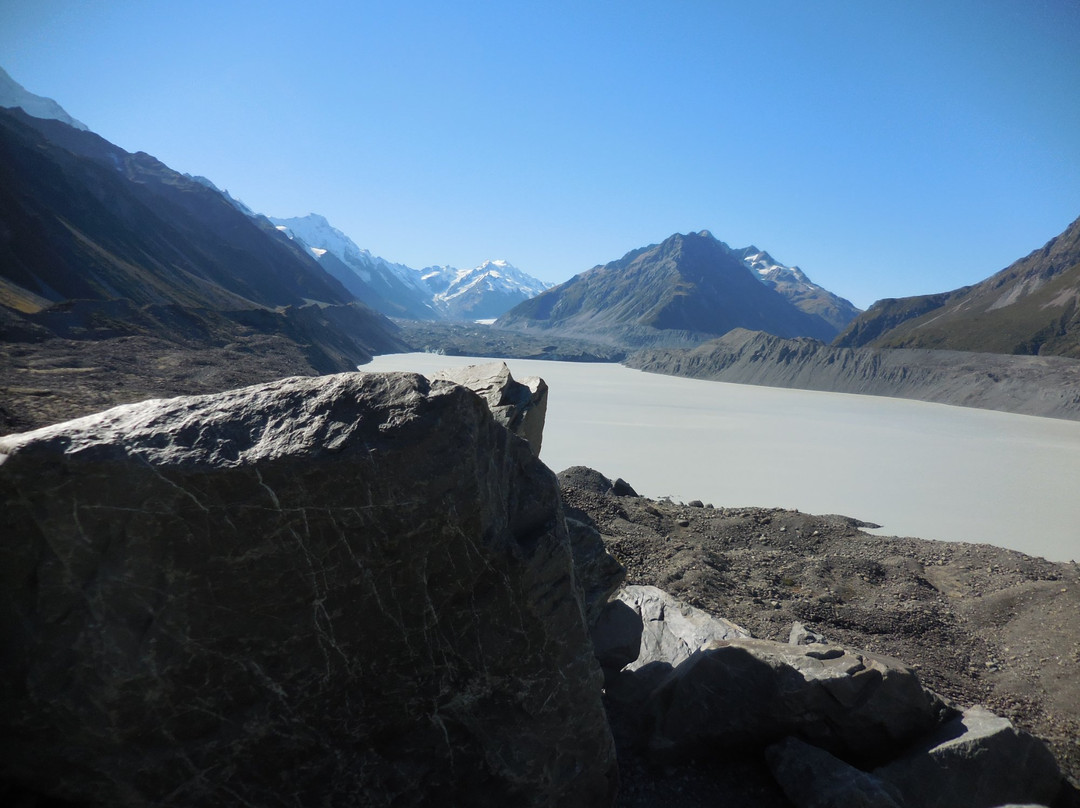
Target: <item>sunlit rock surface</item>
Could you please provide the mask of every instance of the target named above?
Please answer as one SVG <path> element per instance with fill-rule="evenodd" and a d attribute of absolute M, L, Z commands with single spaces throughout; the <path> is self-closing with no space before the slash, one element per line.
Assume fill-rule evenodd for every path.
<path fill-rule="evenodd" d="M 515 380 L 504 362 L 493 363 L 441 370 L 431 378 L 452 381 L 465 386 L 484 398 L 497 422 L 529 442 L 535 456 L 540 454 L 547 407 L 548 388 L 544 380 L 537 377 L 526 377 L 519 381 Z"/>
<path fill-rule="evenodd" d="M 600 674 L 587 639 L 555 477 L 521 441 L 495 422 L 481 398 L 462 387 L 410 374 L 346 374 L 315 378 L 294 378 L 217 395 L 142 402 L 0 441 L 0 776 L 34 792 L 112 805 L 606 805 L 613 794 L 615 755 L 600 701 Z"/>

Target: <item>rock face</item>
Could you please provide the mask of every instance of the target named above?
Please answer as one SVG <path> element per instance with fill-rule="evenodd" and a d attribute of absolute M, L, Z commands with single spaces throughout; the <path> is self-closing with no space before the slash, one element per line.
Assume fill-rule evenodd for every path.
<path fill-rule="evenodd" d="M 524 444 L 496 423 L 479 397 L 459 386 L 410 374 L 343 374 L 317 378 L 295 378 L 216 395 L 142 402 L 0 441 L 0 779 L 57 798 L 118 806 L 289 805 L 607 805 L 614 791 L 614 750 L 599 696 L 600 674 L 587 639 L 555 477 Z"/>
<path fill-rule="evenodd" d="M 622 603 L 640 617 L 643 627 L 638 656 L 626 666 L 628 671 L 636 671 L 650 664 L 658 662 L 674 667 L 685 661 L 695 652 L 717 641 L 750 637 L 749 632 L 724 618 L 718 618 L 682 602 L 656 587 L 633 585 L 620 590 L 614 602 Z"/>
<path fill-rule="evenodd" d="M 990 808 L 1010 802 L 1053 805 L 1064 784 L 1063 777 L 1052 755 L 1045 746 L 1026 732 L 1018 731 L 1011 722 L 975 706 L 945 725 L 903 758 L 877 770 L 875 774 L 903 795 L 904 804 L 929 808 Z"/>
<path fill-rule="evenodd" d="M 793 737 L 768 747 L 766 757 L 773 775 L 793 804 L 801 808 L 900 808 L 901 798 L 898 791 L 881 780 L 846 763 L 818 748 Z"/>
<path fill-rule="evenodd" d="M 653 691 L 647 706 L 654 723 L 650 745 L 654 753 L 665 756 L 695 748 L 741 748 L 766 745 L 793 734 L 848 761 L 861 765 L 891 759 L 909 744 L 937 727 L 950 711 L 943 702 L 921 686 L 913 672 L 894 660 L 832 647 L 786 645 L 765 640 L 735 639 L 713 643 L 684 661 Z"/>
<path fill-rule="evenodd" d="M 506 364 L 501 361 L 482 365 L 476 365 L 439 371 L 433 378 L 452 381 L 464 385 L 484 398 L 497 422 L 529 442 L 535 456 L 539 456 L 546 413 L 548 388 L 545 382 L 537 377 L 527 377 L 519 382 L 514 380 Z"/>

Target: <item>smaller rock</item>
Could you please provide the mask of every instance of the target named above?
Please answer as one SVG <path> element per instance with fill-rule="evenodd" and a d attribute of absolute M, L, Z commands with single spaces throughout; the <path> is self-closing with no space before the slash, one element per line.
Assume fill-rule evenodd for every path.
<path fill-rule="evenodd" d="M 638 497 L 638 494 L 631 485 L 621 478 L 617 478 L 612 485 L 612 493 L 617 496 L 628 497 Z"/>
<path fill-rule="evenodd" d="M 544 381 L 537 377 L 526 377 L 519 381 L 514 380 L 507 365 L 502 361 L 487 364 L 447 369 L 433 374 L 432 379 L 446 380 L 465 386 L 484 398 L 496 421 L 529 443 L 534 456 L 540 456 L 544 423 L 546 415 L 548 386 Z"/>
<path fill-rule="evenodd" d="M 605 671 L 608 694 L 619 701 L 630 702 L 644 700 L 655 686 L 676 666 L 682 663 L 700 648 L 716 640 L 750 636 L 746 630 L 729 621 L 715 617 L 680 601 L 658 588 L 634 585 L 622 588 L 604 610 L 592 633 L 597 657 Z M 618 654 L 629 654 L 636 639 L 635 655 L 624 660 L 618 669 L 613 666 L 622 659 Z M 630 635 L 636 630 L 636 638 Z"/>
<path fill-rule="evenodd" d="M 827 640 L 824 636 L 807 628 L 802 622 L 794 621 L 789 634 L 788 644 L 797 646 L 801 645 L 820 644 L 826 644 Z"/>
<path fill-rule="evenodd" d="M 902 804 L 899 792 L 885 782 L 844 762 L 825 751 L 793 737 L 788 737 L 783 741 L 768 747 L 764 754 L 775 779 L 791 802 L 798 808 L 899 808 Z"/>
<path fill-rule="evenodd" d="M 587 625 L 593 626 L 613 593 L 622 585 L 626 577 L 626 571 L 622 564 L 607 551 L 600 533 L 591 523 L 574 518 L 567 514 L 565 520 L 568 530 L 574 562 L 574 572 L 576 580 L 581 589 Z"/>
<path fill-rule="evenodd" d="M 913 671 L 894 659 L 828 646 L 794 646 L 763 640 L 737 638 L 714 642 L 689 657 L 653 690 L 646 708 L 653 725 L 649 746 L 654 755 L 663 758 L 708 748 L 745 750 L 769 745 L 793 734 L 855 765 L 875 765 L 892 759 L 955 713 L 934 694 L 922 687 Z"/>
<path fill-rule="evenodd" d="M 973 707 L 944 725 L 902 758 L 878 769 L 873 773 L 900 790 L 906 804 L 935 808 L 992 808 L 1006 803 L 1053 804 L 1063 785 L 1063 777 L 1052 754 L 1042 742 L 1025 732 L 1016 729 L 1011 722 L 980 707 Z"/>
<path fill-rule="evenodd" d="M 674 668 L 690 657 L 693 653 L 715 641 L 750 637 L 749 631 L 733 623 L 686 604 L 656 587 L 635 585 L 624 587 L 615 597 L 633 609 L 642 619 L 643 631 L 639 656 L 627 666 L 632 671 L 654 662 L 666 662 Z"/>

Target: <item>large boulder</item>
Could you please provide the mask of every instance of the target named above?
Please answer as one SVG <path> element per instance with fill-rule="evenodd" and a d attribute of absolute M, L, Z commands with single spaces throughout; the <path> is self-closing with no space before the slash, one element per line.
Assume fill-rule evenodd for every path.
<path fill-rule="evenodd" d="M 600 675 L 588 639 L 555 477 L 521 441 L 495 422 L 481 398 L 463 387 L 413 374 L 355 374 L 292 379 L 215 395 L 146 401 L 0 441 L 0 779 L 55 798 L 114 806 L 478 805 L 587 806 L 610 804 L 616 775 L 613 745 L 600 700 Z"/>
<path fill-rule="evenodd" d="M 652 693 L 646 707 L 653 726 L 649 742 L 652 752 L 661 757 L 719 749 L 753 749 L 793 735 L 856 765 L 872 765 L 895 757 L 900 751 L 950 717 L 953 711 L 931 692 L 922 687 L 913 671 L 894 659 L 822 645 L 796 646 L 757 639 L 732 639 L 712 643 L 676 667 Z"/>
<path fill-rule="evenodd" d="M 1063 777 L 1050 751 L 1041 741 L 1013 726 L 1011 722 L 980 707 L 973 707 L 944 725 L 901 758 L 875 771 L 877 776 L 897 789 L 903 796 L 904 804 L 924 808 L 991 808 L 1007 803 L 1052 805 L 1064 785 Z"/>
<path fill-rule="evenodd" d="M 467 387 L 483 397 L 496 420 L 508 429 L 528 441 L 534 454 L 538 456 L 541 450 L 543 430 L 546 417 L 548 386 L 540 377 L 526 377 L 518 381 L 514 379 L 507 365 L 503 361 L 484 364 L 447 369 L 434 373 L 432 379 L 452 381 Z"/>

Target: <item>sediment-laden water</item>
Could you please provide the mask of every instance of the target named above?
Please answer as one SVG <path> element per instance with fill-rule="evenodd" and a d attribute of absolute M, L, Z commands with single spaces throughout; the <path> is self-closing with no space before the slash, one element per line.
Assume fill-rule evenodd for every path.
<path fill-rule="evenodd" d="M 610 477 L 623 477 L 642 495 L 686 501 L 697 499 L 719 506 L 778 506 L 813 513 L 838 513 L 881 524 L 881 534 L 956 541 L 985 542 L 1060 561 L 1080 559 L 1080 422 L 1018 415 L 899 399 L 740 385 L 649 374 L 616 365 L 516 360 L 506 360 L 515 377 L 541 375 L 551 388 L 541 457 L 555 472 L 575 464 L 593 467 Z M 418 354 L 378 356 L 364 371 L 409 370 L 426 374 L 447 367 L 494 361 L 489 359 Z"/>

